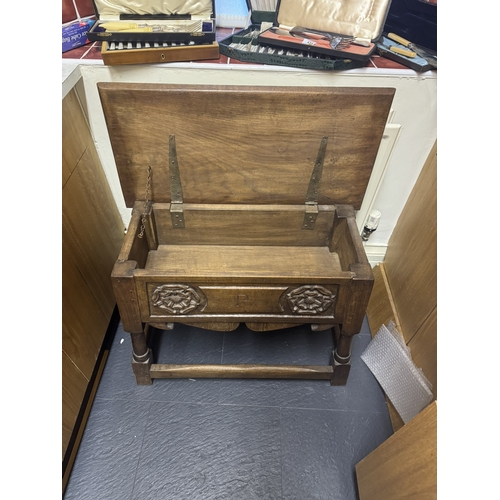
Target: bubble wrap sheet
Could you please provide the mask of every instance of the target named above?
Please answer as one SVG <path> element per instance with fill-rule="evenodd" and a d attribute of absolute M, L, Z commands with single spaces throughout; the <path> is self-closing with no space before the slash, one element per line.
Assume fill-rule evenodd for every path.
<path fill-rule="evenodd" d="M 388 326 L 382 325 L 361 356 L 363 360 L 380 384 L 404 422 L 407 423 L 431 402 L 433 397 L 431 384 L 417 366 L 413 363 L 409 349 L 405 344 L 403 338 L 391 321 Z"/>

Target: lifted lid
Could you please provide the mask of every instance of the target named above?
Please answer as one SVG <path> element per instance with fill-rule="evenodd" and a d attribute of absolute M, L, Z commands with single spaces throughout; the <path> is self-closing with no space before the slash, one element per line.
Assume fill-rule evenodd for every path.
<path fill-rule="evenodd" d="M 177 0 L 93 0 L 94 8 L 97 18 L 101 20 L 136 19 L 140 16 L 148 16 L 153 19 L 158 19 L 179 16 L 187 16 L 190 18 L 210 18 L 214 13 L 215 9 L 214 4 L 214 0 L 185 0 L 181 1 Z"/>
<path fill-rule="evenodd" d="M 348 204 L 360 209 L 377 153 L 395 91 L 389 88 L 289 87 L 229 86 L 110 83 L 97 83 L 121 185 L 127 207 L 132 207 L 135 200 L 145 200 L 148 166 L 152 170 L 149 200 L 167 203 L 171 201 L 169 166 L 169 137 L 175 136 L 176 154 L 184 203 L 305 204 L 312 174 L 325 137 L 327 142 L 317 200 L 318 204 Z"/>
<path fill-rule="evenodd" d="M 302 26 L 311 29 L 368 39 L 375 41 L 380 39 L 392 0 L 345 0 L 341 1 L 325 0 L 280 0 L 277 7 L 276 24 L 290 29 L 296 26 Z"/>

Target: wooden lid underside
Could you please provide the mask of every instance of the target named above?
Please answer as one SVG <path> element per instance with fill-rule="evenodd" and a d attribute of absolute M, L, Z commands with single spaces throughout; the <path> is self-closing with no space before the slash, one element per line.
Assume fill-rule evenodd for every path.
<path fill-rule="evenodd" d="M 318 202 L 322 204 L 348 204 L 359 210 L 371 174 L 395 91 L 391 88 L 353 88 L 222 86 L 112 83 L 99 83 L 98 87 L 124 197 L 128 207 L 145 198 L 148 165 L 152 168 L 151 192 L 149 200 L 170 203 L 169 161 L 169 136 L 174 134 L 184 203 L 304 204 L 311 176 L 323 136 L 328 138 Z"/>

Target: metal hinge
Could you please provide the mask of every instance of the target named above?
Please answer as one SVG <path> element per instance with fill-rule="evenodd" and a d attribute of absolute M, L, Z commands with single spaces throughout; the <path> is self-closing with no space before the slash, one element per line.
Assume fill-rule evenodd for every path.
<path fill-rule="evenodd" d="M 181 182 L 179 169 L 176 150 L 175 136 L 170 134 L 169 141 L 169 164 L 170 186 L 171 199 L 170 208 L 171 219 L 173 228 L 184 228 L 185 226 L 184 220 L 182 187 Z"/>
<path fill-rule="evenodd" d="M 315 164 L 312 172 L 305 203 L 305 213 L 302 228 L 311 230 L 314 228 L 318 213 L 319 190 L 322 174 L 324 161 L 326 153 L 326 148 L 328 140 L 328 137 L 323 137 L 320 146 Z"/>

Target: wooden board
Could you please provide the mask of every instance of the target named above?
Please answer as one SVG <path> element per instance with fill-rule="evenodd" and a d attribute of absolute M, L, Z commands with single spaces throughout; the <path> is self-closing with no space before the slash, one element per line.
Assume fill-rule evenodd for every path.
<path fill-rule="evenodd" d="M 62 458 L 63 458 L 70 442 L 71 435 L 73 431 L 84 395 L 87 388 L 88 380 L 78 369 L 68 356 L 62 351 Z"/>
<path fill-rule="evenodd" d="M 327 246 L 332 230 L 334 214 L 334 207 L 322 206 L 318 207 L 319 212 L 313 230 L 302 229 L 305 213 L 305 206 L 295 205 L 195 205 L 183 204 L 185 227 L 181 230 L 173 227 L 169 208 L 170 204 L 154 204 L 153 206 L 158 244 L 193 244 L 256 245 Z"/>
<path fill-rule="evenodd" d="M 115 83 L 98 83 L 99 91 L 126 205 L 132 207 L 135 200 L 145 198 L 148 165 L 153 169 L 150 199 L 156 202 L 170 202 L 169 155 L 169 136 L 174 134 L 184 203 L 217 203 L 304 204 L 309 183 L 323 136 L 328 138 L 318 202 L 322 204 L 345 204 L 360 208 L 376 157 L 395 91 L 390 88 L 290 87 L 218 86 Z"/>
<path fill-rule="evenodd" d="M 92 140 L 84 115 L 81 109 L 77 95 L 75 91 L 70 91 L 62 102 L 62 114 L 63 118 L 62 137 L 62 187 L 64 187 L 91 140 Z"/>
<path fill-rule="evenodd" d="M 217 41 L 211 44 L 188 46 L 149 48 L 114 50 L 110 50 L 109 46 L 107 42 L 102 42 L 101 53 L 104 64 L 109 65 L 117 65 L 172 62 L 219 59 L 219 47 Z"/>
<path fill-rule="evenodd" d="M 114 298 L 108 277 L 115 261 L 117 252 L 123 240 L 123 224 L 115 205 L 95 148 L 87 148 L 66 184 L 62 196 L 62 222 L 65 233 L 64 244 L 68 246 L 68 251 L 74 260 L 80 263 L 79 271 L 92 290 L 103 312 L 103 316 L 109 321 L 115 304 Z"/>
<path fill-rule="evenodd" d="M 412 420 L 394 434 L 356 465 L 357 480 L 360 500 L 432 500 L 437 498 L 437 403 L 433 402 Z"/>
<path fill-rule="evenodd" d="M 401 330 L 407 344 L 435 307 L 437 303 L 437 146 L 435 145 L 419 176 L 389 241 L 384 264 L 391 292 L 401 325 Z"/>
<path fill-rule="evenodd" d="M 93 382 L 102 345 L 115 305 L 110 276 L 112 268 L 123 241 L 123 224 L 101 165 L 88 125 L 75 88 L 63 99 L 62 190 L 62 360 L 63 460 L 63 491 L 66 485 L 77 450 L 79 441 L 76 437 L 82 434 L 85 422 L 81 415 L 90 411 L 91 402 L 86 399 L 89 385 Z"/>
<path fill-rule="evenodd" d="M 399 320 L 392 296 L 389 287 L 384 264 L 382 262 L 373 268 L 374 280 L 374 285 L 366 313 L 372 337 L 376 335 L 382 325 L 388 325 L 390 321 L 393 321 L 397 330 L 401 332 Z"/>
<path fill-rule="evenodd" d="M 107 308 L 96 297 L 92 289 L 82 275 L 77 255 L 73 255 L 71 245 L 67 243 L 68 238 L 68 232 L 63 225 L 62 266 L 62 350 L 78 368 L 88 381 L 91 377 L 100 348 L 111 316 L 112 310 L 108 313 Z"/>
<path fill-rule="evenodd" d="M 424 322 L 417 332 L 412 338 L 408 344 L 411 351 L 412 358 L 416 366 L 422 369 L 425 375 L 431 383 L 434 399 L 437 399 L 437 306 L 434 309 Z"/>
<path fill-rule="evenodd" d="M 436 280 L 437 271 L 436 188 L 437 148 L 435 144 L 412 191 L 389 242 L 385 261 L 374 268 L 375 283 L 367 310 L 367 317 L 372 335 L 376 334 L 382 324 L 387 325 L 392 319 L 398 331 L 403 335 L 405 343 L 410 347 L 413 360 L 433 385 L 434 398 L 437 397 L 437 291 Z M 388 406 L 392 424 L 395 431 L 401 428 L 404 423 L 388 399 Z"/>
<path fill-rule="evenodd" d="M 330 253 L 327 247 L 284 247 L 279 246 L 267 247 L 265 251 L 266 259 L 261 259 L 263 248 L 258 246 L 176 245 L 160 245 L 156 251 L 150 251 L 145 270 L 148 275 L 162 274 L 172 279 L 182 279 L 195 278 L 202 279 L 221 278 L 233 278 L 243 280 L 247 278 L 259 278 L 265 281 L 282 279 L 293 280 L 306 279 L 313 283 L 321 281 L 339 279 L 339 277 L 350 278 L 351 274 L 342 271 L 337 253 Z"/>

